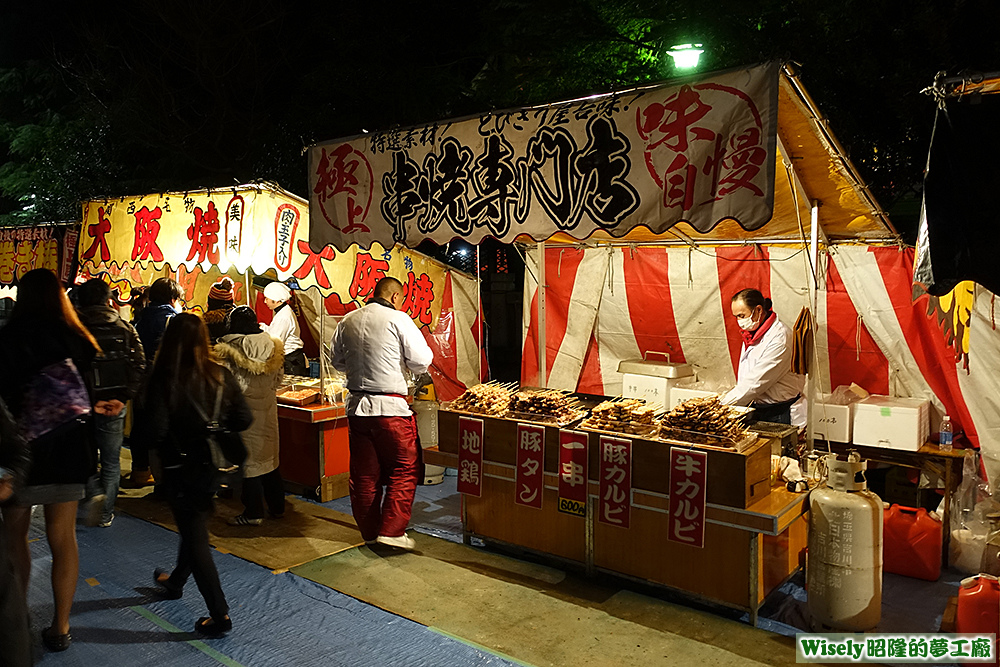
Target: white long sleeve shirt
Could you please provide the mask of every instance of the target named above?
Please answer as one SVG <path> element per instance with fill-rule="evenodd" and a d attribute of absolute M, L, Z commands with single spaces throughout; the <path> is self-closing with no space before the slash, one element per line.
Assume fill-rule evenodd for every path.
<path fill-rule="evenodd" d="M 333 367 L 347 374 L 347 387 L 350 393 L 346 412 L 352 416 L 407 416 L 412 413 L 405 399 L 379 394 L 396 394 L 405 396 L 408 391 L 403 369 L 407 368 L 415 374 L 425 373 L 433 360 L 433 353 L 419 330 L 407 314 L 377 303 L 372 303 L 345 316 L 338 326 L 332 338 Z"/>
<path fill-rule="evenodd" d="M 274 315 L 272 321 L 269 325 L 261 324 L 261 329 L 284 343 L 284 352 L 286 356 L 304 346 L 299 334 L 300 329 L 292 307 L 286 304 L 274 310 Z"/>
<path fill-rule="evenodd" d="M 723 403 L 747 406 L 754 402 L 769 404 L 787 401 L 802 393 L 804 385 L 804 377 L 791 371 L 792 350 L 792 331 L 779 320 L 776 320 L 764 334 L 760 342 L 752 346 L 743 345 L 741 351 L 736 386 L 721 398 Z"/>

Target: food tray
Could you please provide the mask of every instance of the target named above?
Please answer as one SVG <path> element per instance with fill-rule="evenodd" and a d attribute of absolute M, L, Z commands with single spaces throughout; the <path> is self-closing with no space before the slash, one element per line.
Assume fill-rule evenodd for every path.
<path fill-rule="evenodd" d="M 277 401 L 285 405 L 302 406 L 310 404 L 319 400 L 320 396 L 319 390 L 313 387 L 306 387 L 296 384 L 280 387 L 277 391 Z M 294 391 L 310 392 L 302 396 L 292 397 L 282 394 Z"/>
<path fill-rule="evenodd" d="M 738 441 L 728 437 L 669 427 L 664 427 L 656 431 L 656 439 L 672 444 L 704 446 L 743 452 L 756 442 L 758 438 L 757 433 L 748 433 Z"/>
<path fill-rule="evenodd" d="M 586 416 L 586 412 L 582 411 L 576 411 L 573 416 L 561 419 L 558 419 L 554 416 L 540 413 L 508 412 L 503 418 L 521 422 L 528 422 L 541 424 L 549 426 L 554 426 L 563 427 L 573 423 L 581 419 Z"/>
<path fill-rule="evenodd" d="M 482 417 L 505 418 L 509 412 L 496 413 L 474 412 L 452 408 L 451 406 L 451 402 L 444 402 L 439 405 L 439 410 L 449 411 L 458 414 L 462 414 L 477 417 Z"/>
<path fill-rule="evenodd" d="M 607 428 L 596 427 L 592 425 L 588 425 L 589 419 L 581 423 L 578 427 L 579 429 L 612 435 L 629 437 L 633 436 L 646 437 L 654 435 L 657 428 L 656 424 L 648 424 L 632 422 L 617 422 L 620 426 L 621 430 L 610 430 Z"/>

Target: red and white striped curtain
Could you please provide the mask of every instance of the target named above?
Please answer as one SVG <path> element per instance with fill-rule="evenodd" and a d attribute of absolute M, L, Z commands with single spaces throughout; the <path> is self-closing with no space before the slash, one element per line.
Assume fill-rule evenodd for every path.
<path fill-rule="evenodd" d="M 538 379 L 537 250 L 529 251 L 524 293 L 522 383 L 607 395 L 619 395 L 623 385 L 617 369 L 620 360 L 670 356 L 671 361 L 691 363 L 705 389 L 719 390 L 733 386 L 740 347 L 739 329 L 730 313 L 730 297 L 744 287 L 755 287 L 771 298 L 779 318 L 791 327 L 802 307 L 809 305 L 810 259 L 801 248 L 748 245 L 705 248 L 681 247 L 548 247 L 545 252 L 546 304 L 546 383 Z M 1000 341 L 993 315 L 993 294 L 966 282 L 947 297 L 932 297 L 912 287 L 913 251 L 894 247 L 836 246 L 820 259 L 813 379 L 822 394 L 854 382 L 874 394 L 929 398 L 934 406 L 933 429 L 944 412 L 983 450 L 988 468 L 1000 468 Z"/>

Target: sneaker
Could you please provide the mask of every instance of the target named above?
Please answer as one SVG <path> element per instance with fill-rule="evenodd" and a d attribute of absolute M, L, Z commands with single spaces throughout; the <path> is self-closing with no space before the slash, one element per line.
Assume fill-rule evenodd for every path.
<path fill-rule="evenodd" d="M 263 518 L 248 518 L 243 514 L 241 514 L 231 518 L 226 523 L 231 526 L 260 526 L 263 522 Z"/>
<path fill-rule="evenodd" d="M 84 524 L 89 527 L 97 526 L 100 522 L 103 512 L 103 507 L 106 497 L 103 493 L 92 497 L 86 501 Z"/>
<path fill-rule="evenodd" d="M 396 537 L 380 536 L 377 537 L 376 542 L 384 545 L 391 546 L 407 550 L 413 550 L 416 545 L 415 541 L 405 533 L 401 536 Z"/>
<path fill-rule="evenodd" d="M 103 517 L 97 525 L 100 527 L 106 528 L 111 526 L 115 516 L 113 513 L 104 519 Z"/>

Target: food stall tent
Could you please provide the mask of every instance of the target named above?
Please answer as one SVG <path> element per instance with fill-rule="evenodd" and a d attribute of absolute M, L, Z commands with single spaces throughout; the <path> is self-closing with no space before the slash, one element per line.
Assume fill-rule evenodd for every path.
<path fill-rule="evenodd" d="M 431 371 L 444 401 L 455 396 L 479 379 L 478 345 L 476 341 L 476 280 L 417 252 L 401 247 L 311 252 L 308 245 L 309 219 L 306 201 L 271 183 L 261 182 L 227 188 L 98 199 L 83 202 L 83 225 L 79 240 L 80 277 L 101 276 L 110 283 L 121 303 L 128 300 L 133 286 L 148 285 L 161 275 L 175 278 L 184 288 L 187 309 L 204 311 L 210 286 L 225 274 L 234 281 L 234 302 L 254 306 L 262 322 L 269 322 L 271 314 L 255 284 L 272 280 L 295 281 L 302 335 L 313 357 L 318 356 L 320 344 L 328 345 L 336 318 L 364 303 L 381 275 L 396 275 L 411 287 L 407 308 L 436 353 L 437 363 Z M 292 489 L 316 494 L 324 500 L 346 495 L 348 466 L 346 425 L 343 404 L 315 404 L 304 406 L 280 405 L 279 412 L 282 446 L 281 470 Z"/>
<path fill-rule="evenodd" d="M 817 324 L 809 394 L 828 389 L 843 376 L 859 379 L 875 392 L 932 399 L 938 416 L 946 408 L 978 445 L 981 419 L 990 404 L 963 387 L 952 342 L 926 314 L 929 297 L 911 298 L 912 256 L 867 190 L 792 68 L 770 63 L 580 99 L 331 141 L 309 148 L 313 248 L 462 239 L 475 243 L 485 236 L 528 243 L 521 383 L 612 396 L 621 392 L 618 363 L 657 350 L 697 368 L 701 382 L 733 384 L 739 344 L 735 323 L 725 316 L 729 296 L 741 287 L 758 286 L 771 297 L 784 320 L 791 323 L 802 306 L 809 306 Z M 797 568 L 805 540 L 804 497 L 768 487 L 769 464 L 759 451 L 709 454 L 704 545 L 688 546 L 664 539 L 669 523 L 668 446 L 640 437 L 630 438 L 632 484 L 625 507 L 631 511 L 631 527 L 610 526 L 601 519 L 608 504 L 598 474 L 605 446 L 594 434 L 580 444 L 591 461 L 581 517 L 561 512 L 563 433 L 559 427 L 545 426 L 543 509 L 515 504 L 520 424 L 486 416 L 466 429 L 460 415 L 445 410 L 439 422 L 441 458 L 455 465 L 468 449 L 482 450 L 481 492 L 463 495 L 463 524 L 469 533 L 599 569 L 642 579 L 748 610 L 753 620 L 764 596 Z M 998 348 L 994 340 L 977 342 L 987 360 Z M 980 371 L 972 382 L 995 382 Z"/>

